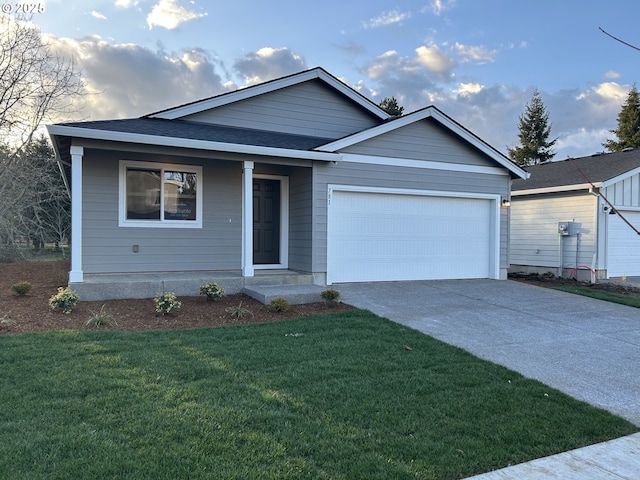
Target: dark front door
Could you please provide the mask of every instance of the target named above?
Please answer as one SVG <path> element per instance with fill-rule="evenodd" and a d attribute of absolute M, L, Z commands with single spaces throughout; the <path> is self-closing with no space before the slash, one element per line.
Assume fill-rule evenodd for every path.
<path fill-rule="evenodd" d="M 253 179 L 253 258 L 254 264 L 280 264 L 280 181 L 267 179 Z"/>

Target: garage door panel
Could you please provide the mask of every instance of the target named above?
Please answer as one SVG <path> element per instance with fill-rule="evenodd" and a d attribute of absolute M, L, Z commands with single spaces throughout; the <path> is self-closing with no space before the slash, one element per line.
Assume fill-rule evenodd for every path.
<path fill-rule="evenodd" d="M 330 208 L 328 251 L 328 274 L 331 282 L 383 281 L 458 278 L 486 278 L 490 276 L 491 226 L 491 200 L 477 199 L 379 193 L 334 191 Z"/>
<path fill-rule="evenodd" d="M 636 276 L 640 275 L 640 236 L 636 234 L 634 230 L 622 220 L 619 215 L 610 215 L 608 218 L 609 225 L 608 248 L 608 276 L 614 277 L 623 276 Z M 636 228 L 640 228 L 640 212 L 629 212 L 621 211 L 622 215 Z"/>

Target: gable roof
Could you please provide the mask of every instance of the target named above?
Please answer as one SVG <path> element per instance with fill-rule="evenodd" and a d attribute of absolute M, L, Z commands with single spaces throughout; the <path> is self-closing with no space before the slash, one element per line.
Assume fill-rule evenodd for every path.
<path fill-rule="evenodd" d="M 512 185 L 513 195 L 531 193 L 555 192 L 586 189 L 590 187 L 589 181 L 597 187 L 605 187 L 622 179 L 640 172 L 640 148 L 634 150 L 595 155 L 545 163 L 524 168 L 531 176 L 528 181 L 515 180 Z M 584 173 L 584 177 L 580 172 Z"/>
<path fill-rule="evenodd" d="M 399 117 L 392 117 L 377 105 L 318 66 L 312 69 L 253 86 L 131 119 L 63 123 L 46 126 L 62 163 L 70 162 L 69 152 L 65 150 L 73 138 L 77 138 L 195 149 L 293 158 L 307 160 L 336 161 L 342 158 L 338 150 L 427 118 L 434 119 L 458 137 L 508 170 L 512 177 L 526 178 L 529 174 L 491 146 L 433 106 Z M 208 123 L 200 123 L 182 119 L 187 116 L 289 87 L 308 81 L 320 81 L 379 120 L 377 125 L 337 140 L 318 137 Z"/>
<path fill-rule="evenodd" d="M 142 118 L 97 121 L 61 123 L 53 126 L 52 131 L 57 132 L 65 127 L 71 129 L 94 130 L 94 136 L 103 131 L 103 137 L 112 137 L 116 134 L 121 134 L 125 141 L 128 135 L 134 136 L 161 137 L 241 145 L 299 150 L 310 150 L 331 140 L 327 138 L 302 135 L 221 125 L 207 124 L 177 120 L 166 120 L 142 117 Z M 158 137 L 157 142 L 162 142 Z"/>
<path fill-rule="evenodd" d="M 458 123 L 434 106 L 429 106 L 403 116 L 393 118 L 382 124 L 315 148 L 316 151 L 334 152 L 400 128 L 427 118 L 431 118 L 441 124 L 460 138 L 510 171 L 513 176 L 523 179 L 528 178 L 529 174 L 493 147 L 482 140 L 470 131 Z"/>
<path fill-rule="evenodd" d="M 311 69 L 234 91 L 149 114 L 146 117 L 173 120 L 246 99 L 292 86 L 304 82 L 316 79 L 320 80 L 339 92 L 358 105 L 382 120 L 391 117 L 382 108 L 320 67 L 316 67 Z"/>

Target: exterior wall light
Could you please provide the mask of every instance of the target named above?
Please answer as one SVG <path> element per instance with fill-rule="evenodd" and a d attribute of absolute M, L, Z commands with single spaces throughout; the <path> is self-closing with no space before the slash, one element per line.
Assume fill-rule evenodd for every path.
<path fill-rule="evenodd" d="M 511 205 L 510 199 L 504 198 L 502 200 L 502 207 L 510 207 Z"/>

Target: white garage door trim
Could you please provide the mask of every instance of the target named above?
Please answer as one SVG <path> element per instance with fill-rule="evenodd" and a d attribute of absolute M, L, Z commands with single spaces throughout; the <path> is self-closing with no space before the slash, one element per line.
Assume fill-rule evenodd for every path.
<path fill-rule="evenodd" d="M 619 215 L 608 215 L 607 260 L 608 265 L 607 272 L 608 277 L 636 276 L 640 275 L 640 242 L 640 238 L 633 229 L 622 220 Z M 624 210 L 616 208 L 629 222 L 637 228 L 640 228 L 640 211 L 632 210 Z"/>
<path fill-rule="evenodd" d="M 486 241 L 488 242 L 488 265 L 486 270 L 488 278 L 500 279 L 500 195 L 464 192 L 448 192 L 425 190 L 343 185 L 328 185 L 327 233 L 327 284 L 337 283 L 357 280 L 346 280 L 336 273 L 336 261 L 340 256 L 336 228 L 336 202 L 332 202 L 335 192 L 358 192 L 374 194 L 384 194 L 410 196 L 433 197 L 437 199 L 449 198 L 454 199 L 464 199 L 485 200 L 489 201 L 488 229 Z M 375 279 L 368 279 L 362 281 L 375 281 Z M 381 280 L 389 280 L 387 277 Z"/>

